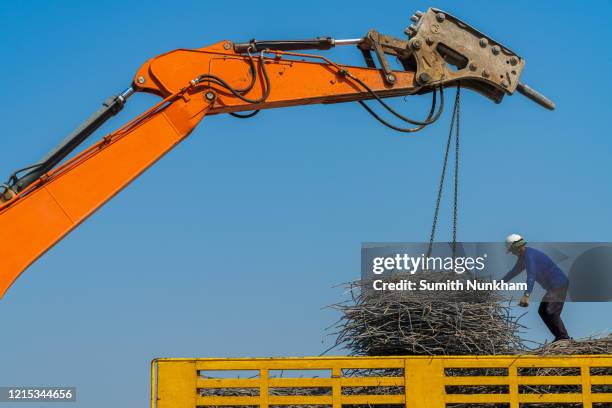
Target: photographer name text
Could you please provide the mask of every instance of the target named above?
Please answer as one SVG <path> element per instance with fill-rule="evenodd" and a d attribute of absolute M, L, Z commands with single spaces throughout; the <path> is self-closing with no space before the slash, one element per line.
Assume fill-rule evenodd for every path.
<path fill-rule="evenodd" d="M 433 282 L 423 279 L 416 281 L 405 279 L 393 282 L 386 282 L 380 278 L 372 282 L 373 289 L 377 291 L 471 291 L 527 291 L 527 283 L 520 283 L 508 282 L 501 280 L 494 280 L 490 282 L 486 282 L 475 280 L 466 279 L 448 280 L 444 282 L 437 281 Z"/>

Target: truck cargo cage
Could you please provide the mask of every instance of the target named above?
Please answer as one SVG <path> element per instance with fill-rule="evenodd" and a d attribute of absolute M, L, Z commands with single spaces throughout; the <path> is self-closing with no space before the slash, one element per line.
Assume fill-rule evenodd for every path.
<path fill-rule="evenodd" d="M 612 355 L 544 356 L 521 355 L 517 356 L 356 357 L 252 358 L 157 359 L 152 362 L 151 391 L 151 408 L 239 407 L 257 407 L 261 408 L 293 406 L 342 408 L 348 406 L 373 406 L 380 405 L 411 408 L 434 408 L 452 406 L 456 404 L 493 404 L 517 408 L 531 404 L 554 404 L 560 406 L 592 408 L 612 407 Z"/>

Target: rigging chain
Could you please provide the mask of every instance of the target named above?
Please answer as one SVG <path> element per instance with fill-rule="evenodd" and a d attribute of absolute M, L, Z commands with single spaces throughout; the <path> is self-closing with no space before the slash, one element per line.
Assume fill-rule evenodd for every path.
<path fill-rule="evenodd" d="M 455 157 L 454 180 L 453 214 L 452 237 L 452 258 L 455 259 L 456 253 L 457 226 L 458 216 L 458 190 L 459 168 L 460 132 L 460 102 L 461 92 L 460 84 L 457 84 L 457 88 L 451 121 L 441 173 L 436 201 L 430 237 L 429 245 L 427 253 L 427 257 L 431 256 L 436 230 L 438 219 L 440 204 L 443 191 L 446 172 L 451 144 L 453 137 L 453 129 L 455 132 Z"/>

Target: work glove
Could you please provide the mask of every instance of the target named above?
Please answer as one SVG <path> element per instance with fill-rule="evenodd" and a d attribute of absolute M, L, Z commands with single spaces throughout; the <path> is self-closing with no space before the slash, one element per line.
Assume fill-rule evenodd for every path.
<path fill-rule="evenodd" d="M 529 303 L 529 294 L 524 294 L 520 300 L 519 302 L 519 306 L 522 307 L 528 307 Z"/>

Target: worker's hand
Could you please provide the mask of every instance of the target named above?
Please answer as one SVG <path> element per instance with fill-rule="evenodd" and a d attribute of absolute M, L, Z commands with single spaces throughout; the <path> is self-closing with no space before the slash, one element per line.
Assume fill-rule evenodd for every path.
<path fill-rule="evenodd" d="M 519 306 L 522 307 L 528 307 L 529 303 L 529 296 L 528 294 L 524 294 L 520 300 L 519 302 Z"/>

